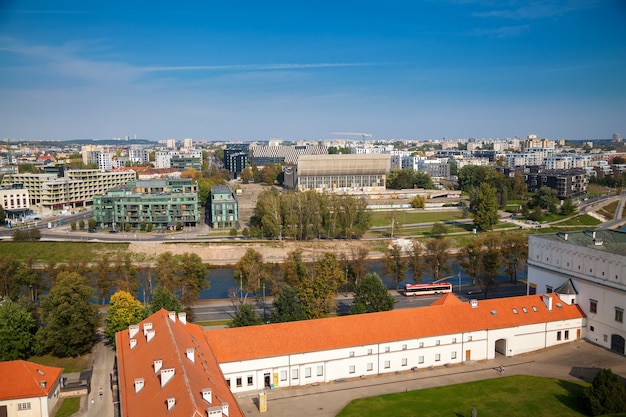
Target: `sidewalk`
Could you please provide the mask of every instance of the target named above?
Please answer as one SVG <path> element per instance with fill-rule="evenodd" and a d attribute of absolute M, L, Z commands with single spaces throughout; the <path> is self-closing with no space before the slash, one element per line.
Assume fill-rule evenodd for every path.
<path fill-rule="evenodd" d="M 268 402 L 268 413 L 260 413 L 257 406 L 258 392 L 236 395 L 238 402 L 247 417 L 259 416 L 288 417 L 299 415 L 314 415 L 318 417 L 335 417 L 351 400 L 392 393 L 450 385 L 501 377 L 496 369 L 503 363 L 506 376 L 519 374 L 564 379 L 576 379 L 591 382 L 597 371 L 603 368 L 611 368 L 614 373 L 626 378 L 626 361 L 623 356 L 582 340 L 567 344 L 533 353 L 506 358 L 501 356 L 494 360 L 475 362 L 444 367 L 380 376 L 317 385 L 270 390 L 266 391 Z"/>

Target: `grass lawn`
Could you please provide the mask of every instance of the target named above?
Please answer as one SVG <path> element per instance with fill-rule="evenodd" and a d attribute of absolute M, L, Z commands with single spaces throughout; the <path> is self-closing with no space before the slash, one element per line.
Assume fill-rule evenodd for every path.
<path fill-rule="evenodd" d="M 511 376 L 506 377 L 443 387 L 366 398 L 352 401 L 337 417 L 379 417 L 386 416 L 403 417 L 424 416 L 435 417 L 442 416 L 470 417 L 474 407 L 480 417 L 523 417 L 582 416 L 586 415 L 578 404 L 578 398 L 587 383 L 529 376 Z"/>
<path fill-rule="evenodd" d="M 441 212 L 421 211 L 395 211 L 396 222 L 403 224 L 412 224 L 433 222 L 463 219 L 462 211 L 445 211 Z M 376 211 L 372 213 L 372 226 L 376 227 L 385 226 L 390 226 L 391 224 L 392 212 L 386 211 Z"/>
<path fill-rule="evenodd" d="M 101 253 L 106 252 L 126 251 L 128 247 L 128 243 L 98 243 L 76 242 L 16 242 L 8 241 L 6 242 L 0 242 L 0 254 L 11 254 L 15 256 L 19 259 L 25 259 L 29 256 L 39 262 L 46 262 L 49 260 L 53 260 L 58 263 L 67 263 L 69 260 L 90 262 L 98 258 Z"/>
<path fill-rule="evenodd" d="M 595 226 L 601 223 L 598 219 L 587 214 L 583 214 L 572 218 L 566 221 L 556 223 L 557 226 Z"/>
<path fill-rule="evenodd" d="M 28 359 L 30 361 L 39 364 L 53 367 L 64 368 L 64 373 L 68 373 L 84 371 L 88 366 L 88 355 L 84 355 L 79 357 L 73 358 L 57 358 L 48 354 L 43 356 L 35 356 Z"/>
<path fill-rule="evenodd" d="M 56 413 L 55 412 L 55 417 L 68 417 L 74 414 L 79 411 L 80 405 L 80 397 L 75 397 L 71 398 L 67 398 L 63 399 L 60 407 Z"/>

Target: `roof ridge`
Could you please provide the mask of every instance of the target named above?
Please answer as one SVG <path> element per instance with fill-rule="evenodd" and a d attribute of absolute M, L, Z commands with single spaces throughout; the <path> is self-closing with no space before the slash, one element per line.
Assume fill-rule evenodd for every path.
<path fill-rule="evenodd" d="M 20 363 L 31 377 L 32 377 L 34 383 L 37 388 L 37 390 L 42 391 L 47 396 L 47 392 L 41 386 L 39 381 L 37 380 L 35 375 L 32 369 L 29 369 L 30 363 L 26 361 L 20 359 Z M 35 364 L 33 363 L 31 364 L 35 366 L 33 367 L 39 366 L 39 364 Z M 37 370 L 34 371 L 37 372 Z"/>
<path fill-rule="evenodd" d="M 193 406 L 193 409 L 197 411 L 198 410 L 198 406 L 196 402 L 195 397 L 193 394 L 183 359 L 181 355 L 178 343 L 176 338 L 173 333 L 173 330 L 171 326 L 171 321 L 168 313 L 168 317 L 164 317 L 169 333 L 171 341 L 175 349 L 177 358 L 180 366 L 183 379 L 185 385 Z M 163 312 L 162 315 L 166 315 Z"/>

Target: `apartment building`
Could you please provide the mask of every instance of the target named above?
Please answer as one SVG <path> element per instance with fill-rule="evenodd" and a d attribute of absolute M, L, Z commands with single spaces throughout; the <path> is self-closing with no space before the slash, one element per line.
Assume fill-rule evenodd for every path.
<path fill-rule="evenodd" d="M 189 179 L 165 179 L 163 180 L 141 180 L 129 182 L 127 186 L 119 187 L 108 191 L 103 195 L 94 196 L 94 218 L 99 226 L 114 228 L 123 227 L 127 224 L 133 229 L 139 229 L 144 225 L 150 224 L 157 229 L 176 227 L 178 222 L 185 226 L 193 226 L 197 224 L 198 218 L 198 204 L 197 185 Z"/>
<path fill-rule="evenodd" d="M 28 173 L 5 175 L 0 186 L 11 187 L 18 184 L 29 192 L 31 210 L 54 211 L 52 210 L 71 209 L 91 205 L 95 195 L 104 194 L 108 190 L 126 183 L 130 180 L 134 179 L 136 175 L 134 171 L 114 172 L 103 172 L 99 170 L 68 170 L 63 172 L 63 177 L 53 173 L 36 174 Z"/>
<path fill-rule="evenodd" d="M 229 186 L 221 185 L 211 187 L 210 204 L 210 210 L 209 221 L 213 229 L 223 229 L 238 228 L 238 202 L 232 190 Z"/>

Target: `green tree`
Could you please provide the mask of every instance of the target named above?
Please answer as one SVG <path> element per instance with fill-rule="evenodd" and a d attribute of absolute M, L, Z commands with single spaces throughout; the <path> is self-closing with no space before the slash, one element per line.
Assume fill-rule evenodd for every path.
<path fill-rule="evenodd" d="M 517 282 L 517 273 L 528 256 L 528 239 L 526 236 L 517 234 L 503 234 L 501 237 L 501 243 L 500 247 L 501 251 L 501 257 L 506 274 L 510 278 L 511 282 Z"/>
<path fill-rule="evenodd" d="M 361 283 L 356 287 L 353 305 L 351 310 L 353 314 L 387 311 L 392 310 L 395 304 L 395 299 L 390 295 L 386 286 L 376 273 L 369 273 Z"/>
<path fill-rule="evenodd" d="M 487 231 L 492 229 L 494 225 L 496 225 L 499 219 L 498 212 L 498 202 L 496 193 L 496 189 L 487 183 L 481 183 L 479 188 L 473 190 L 470 194 L 470 208 L 474 215 L 474 225 L 481 230 Z"/>
<path fill-rule="evenodd" d="M 396 287 L 396 290 L 398 290 L 400 282 L 404 281 L 407 265 L 407 260 L 403 257 L 402 248 L 397 243 L 393 243 L 391 246 L 386 252 L 384 256 L 384 273 L 389 276 Z"/>
<path fill-rule="evenodd" d="M 252 326 L 262 324 L 262 320 L 254 308 L 251 304 L 242 303 L 238 303 L 234 312 L 233 317 L 228 326 L 232 328 L 237 327 L 241 327 Z"/>
<path fill-rule="evenodd" d="M 271 314 L 271 319 L 273 323 L 296 321 L 305 319 L 298 296 L 297 289 L 287 284 L 282 286 L 276 295 L 272 303 Z"/>
<path fill-rule="evenodd" d="M 117 332 L 128 328 L 129 325 L 138 323 L 145 318 L 143 312 L 143 305 L 129 293 L 125 291 L 118 291 L 111 296 L 110 302 L 106 318 L 106 323 L 104 331 L 105 338 L 115 347 L 115 336 Z"/>
<path fill-rule="evenodd" d="M 554 189 L 545 186 L 538 189 L 535 193 L 533 200 L 533 206 L 539 206 L 543 209 L 546 209 L 551 211 L 555 210 L 556 205 L 558 201 L 557 195 L 557 191 Z"/>
<path fill-rule="evenodd" d="M 37 322 L 31 313 L 22 308 L 17 304 L 10 301 L 5 301 L 0 306 L 0 361 L 4 361 L 26 359 L 40 351 L 40 346 L 37 342 L 35 335 L 39 327 Z"/>
<path fill-rule="evenodd" d="M 298 297 L 301 302 L 303 312 L 308 319 L 325 317 L 335 308 L 335 295 L 339 288 L 346 284 L 346 280 L 344 271 L 339 263 L 337 256 L 333 253 L 325 253 L 322 258 L 315 262 L 313 273 L 304 278 L 301 282 L 298 288 Z"/>
<path fill-rule="evenodd" d="M 77 229 L 77 225 L 75 221 L 71 221 L 70 224 L 71 230 L 74 231 Z"/>
<path fill-rule="evenodd" d="M 443 236 L 447 234 L 447 230 L 445 225 L 443 223 L 439 222 L 435 222 L 431 230 L 431 234 L 437 237 L 439 237 Z"/>
<path fill-rule="evenodd" d="M 155 269 L 157 272 L 156 280 L 159 285 L 174 294 L 179 285 L 178 266 L 178 261 L 171 252 L 167 251 L 162 253 L 157 256 Z"/>
<path fill-rule="evenodd" d="M 491 236 L 487 236 L 483 241 L 483 249 L 481 255 L 481 271 L 478 277 L 477 283 L 486 298 L 489 291 L 496 286 L 495 278 L 497 277 L 499 269 L 502 265 L 501 250 L 497 236 L 493 235 Z"/>
<path fill-rule="evenodd" d="M 183 310 L 178 299 L 175 294 L 161 286 L 158 286 L 154 292 L 152 297 L 152 301 L 150 305 L 149 314 L 152 314 L 162 309 L 169 311 L 181 312 Z"/>
<path fill-rule="evenodd" d="M 287 254 L 287 257 L 281 265 L 282 279 L 291 286 L 297 288 L 302 281 L 308 276 L 308 272 L 306 264 L 304 262 L 301 249 L 297 249 Z"/>
<path fill-rule="evenodd" d="M 564 216 L 571 216 L 575 214 L 577 210 L 576 207 L 570 198 L 568 198 L 563 201 L 563 203 L 560 208 L 560 213 Z"/>
<path fill-rule="evenodd" d="M 626 412 L 626 388 L 620 380 L 619 376 L 615 374 L 609 369 L 600 369 L 592 381 L 592 385 L 585 388 L 582 395 L 581 400 L 583 404 L 593 416 L 608 414 L 616 414 Z"/>
<path fill-rule="evenodd" d="M 181 295 L 180 300 L 187 313 L 188 320 L 193 321 L 194 319 L 192 305 L 198 298 L 201 290 L 209 288 L 210 284 L 207 279 L 208 271 L 207 265 L 204 265 L 200 256 L 194 253 L 185 253 L 180 257 L 179 266 L 179 272 L 182 277 L 180 284 L 180 291 Z"/>
<path fill-rule="evenodd" d="M 78 226 L 80 230 L 84 230 L 85 226 L 85 222 L 82 218 L 81 220 L 79 220 Z"/>
<path fill-rule="evenodd" d="M 104 305 L 106 299 L 111 293 L 113 285 L 110 275 L 112 270 L 111 265 L 111 260 L 109 254 L 105 252 L 100 255 L 95 261 L 95 265 L 92 269 L 93 282 L 99 297 L 102 305 Z"/>
<path fill-rule="evenodd" d="M 4 224 L 6 220 L 6 212 L 3 206 L 1 204 L 0 207 L 0 224 Z"/>
<path fill-rule="evenodd" d="M 63 272 L 58 274 L 55 284 L 50 291 L 48 295 L 44 297 L 41 304 L 43 326 L 37 333 L 37 338 L 42 345 L 45 351 L 49 352 L 58 357 L 66 357 L 79 355 L 89 352 L 93 346 L 95 333 L 99 320 L 97 305 L 90 303 L 94 290 L 88 285 L 85 277 L 75 272 Z"/>
<path fill-rule="evenodd" d="M 5 299 L 10 298 L 10 295 L 15 284 L 14 278 L 22 264 L 19 261 L 14 255 L 10 254 L 0 254 L 0 294 L 4 300 Z"/>
<path fill-rule="evenodd" d="M 112 275 L 115 277 L 115 285 L 117 289 L 133 293 L 135 293 L 139 287 L 139 283 L 137 279 L 137 268 L 133 262 L 131 252 L 123 252 L 121 251 L 116 253 L 113 259 Z"/>
<path fill-rule="evenodd" d="M 96 228 L 97 224 L 96 220 L 93 217 L 88 220 L 88 228 L 91 230 Z"/>

